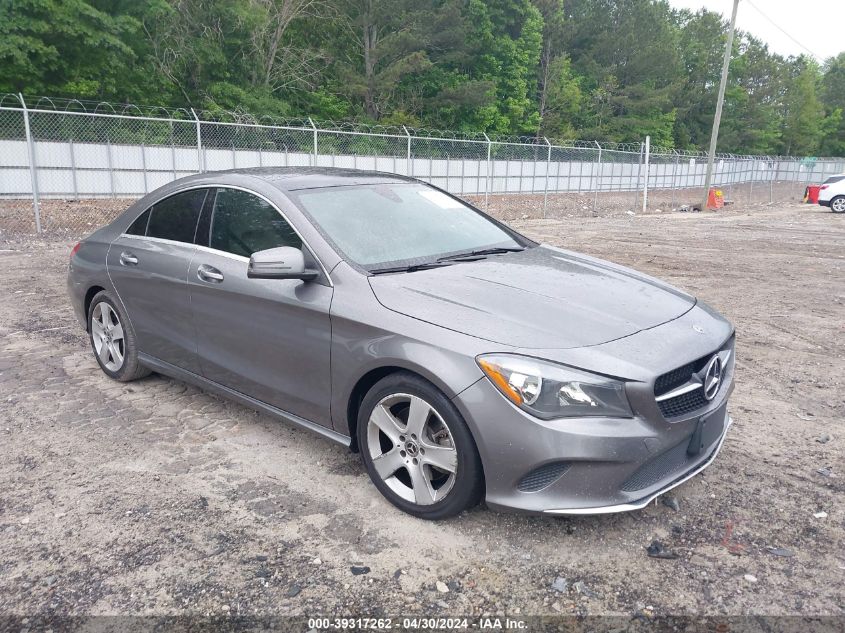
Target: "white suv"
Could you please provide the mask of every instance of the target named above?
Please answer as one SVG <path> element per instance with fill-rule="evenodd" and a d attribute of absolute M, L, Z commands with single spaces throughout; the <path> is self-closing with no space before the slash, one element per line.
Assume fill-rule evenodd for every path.
<path fill-rule="evenodd" d="M 822 206 L 829 206 L 834 213 L 841 213 L 845 212 L 845 174 L 842 174 L 829 177 L 821 186 L 819 193 L 818 204 Z"/>

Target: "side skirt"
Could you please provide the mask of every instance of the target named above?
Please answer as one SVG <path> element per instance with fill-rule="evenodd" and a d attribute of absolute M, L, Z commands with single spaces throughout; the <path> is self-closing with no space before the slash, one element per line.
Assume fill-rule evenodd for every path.
<path fill-rule="evenodd" d="M 175 379 L 190 383 L 204 390 L 217 394 L 251 408 L 283 420 L 296 426 L 313 432 L 348 448 L 351 444 L 351 438 L 318 424 L 263 402 L 225 386 L 183 369 L 140 352 L 138 357 L 141 364 L 157 372 Z"/>

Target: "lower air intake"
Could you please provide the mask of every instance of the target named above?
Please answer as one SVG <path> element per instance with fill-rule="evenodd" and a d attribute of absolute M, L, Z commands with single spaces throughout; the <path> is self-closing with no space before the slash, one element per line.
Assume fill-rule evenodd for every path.
<path fill-rule="evenodd" d="M 564 462 L 554 462 L 540 467 L 531 471 L 522 478 L 516 488 L 522 492 L 537 492 L 547 487 L 559 479 L 569 468 L 571 464 Z"/>

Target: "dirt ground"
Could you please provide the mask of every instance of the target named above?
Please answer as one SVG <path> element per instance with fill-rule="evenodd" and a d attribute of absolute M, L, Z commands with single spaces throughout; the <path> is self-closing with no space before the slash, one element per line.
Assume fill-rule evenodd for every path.
<path fill-rule="evenodd" d="M 730 409 L 735 422 L 720 456 L 708 470 L 670 493 L 678 510 L 660 501 L 629 514 L 570 518 L 527 517 L 495 513 L 482 506 L 446 522 L 427 524 L 394 510 L 371 485 L 357 456 L 327 441 L 175 381 L 155 375 L 132 384 L 112 383 L 97 367 L 85 337 L 73 318 L 64 289 L 69 240 L 6 236 L 0 250 L 0 615 L 286 615 L 509 615 L 610 614 L 647 619 L 669 614 L 717 615 L 790 614 L 845 616 L 845 219 L 816 206 L 789 205 L 758 210 L 513 220 L 515 226 L 534 238 L 635 267 L 688 290 L 729 317 L 737 327 L 737 385 Z M 651 559 L 645 550 L 657 538 L 677 559 Z"/>

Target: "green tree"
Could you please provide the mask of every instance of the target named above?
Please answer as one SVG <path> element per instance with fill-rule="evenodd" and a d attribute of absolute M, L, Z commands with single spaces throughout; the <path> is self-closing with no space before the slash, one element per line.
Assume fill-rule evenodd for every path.
<path fill-rule="evenodd" d="M 0 4 L 0 91 L 209 109 L 223 116 L 315 117 L 512 134 L 638 142 L 648 134 L 655 144 L 702 150 L 708 144 L 727 26 L 719 13 L 671 9 L 666 0 L 3 0 Z M 782 58 L 752 36 L 739 32 L 732 53 L 719 145 L 719 151 L 765 154 L 786 153 L 845 154 L 845 52 L 820 67 L 806 58 Z"/>
<path fill-rule="evenodd" d="M 736 153 L 769 154 L 779 154 L 783 125 L 783 114 L 780 106 L 785 89 L 784 59 L 769 52 L 767 46 L 755 38 L 740 32 L 735 55 L 731 62 L 728 86 L 720 131 L 719 151 Z M 715 109 L 715 96 L 711 108 Z"/>
<path fill-rule="evenodd" d="M 845 156 L 845 118 L 842 113 L 845 109 L 845 52 L 827 60 L 823 67 L 821 98 L 827 114 L 823 123 L 822 139 L 820 145 L 819 154 L 829 156 Z"/>
<path fill-rule="evenodd" d="M 676 107 L 674 101 L 683 77 L 679 53 L 680 33 L 676 23 L 676 15 L 665 1 L 648 2 L 641 0 L 573 0 L 570 6 L 570 18 L 567 23 L 568 39 L 574 71 L 584 76 L 584 88 L 589 91 L 591 107 L 584 118 L 581 133 L 587 138 L 617 141 L 639 139 L 650 133 L 661 141 L 672 141 Z"/>
<path fill-rule="evenodd" d="M 817 93 L 821 78 L 819 67 L 814 61 L 802 56 L 796 59 L 792 64 L 790 81 L 787 86 L 783 99 L 784 115 L 784 126 L 781 140 L 782 154 L 811 155 L 817 150 L 823 131 L 824 109 Z"/>
<path fill-rule="evenodd" d="M 574 139 L 577 135 L 577 125 L 581 118 L 585 100 L 584 94 L 580 86 L 580 79 L 573 74 L 569 58 L 561 55 L 554 58 L 544 70 L 544 96 L 540 103 L 541 124 L 540 131 L 543 136 L 561 139 Z"/>
<path fill-rule="evenodd" d="M 495 87 L 495 103 L 475 111 L 475 121 L 481 129 L 504 133 L 533 134 L 538 129 L 539 119 L 535 98 L 537 81 L 536 72 L 540 59 L 542 40 L 543 19 L 537 8 L 528 0 L 469 0 L 467 14 L 472 29 L 470 35 L 475 62 L 470 74 L 473 78 L 491 82 Z"/>
<path fill-rule="evenodd" d="M 3 0 L 0 7 L 0 91 L 84 98 L 111 97 L 119 92 L 122 78 L 135 57 L 134 51 L 124 42 L 124 38 L 132 36 L 139 27 L 138 22 L 126 16 L 114 18 L 83 0 Z"/>

